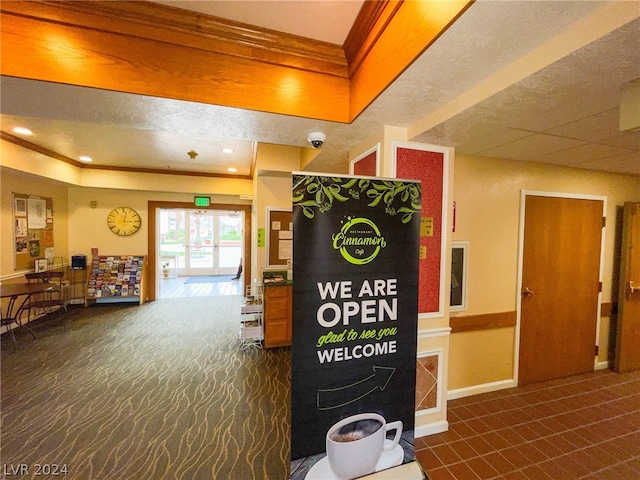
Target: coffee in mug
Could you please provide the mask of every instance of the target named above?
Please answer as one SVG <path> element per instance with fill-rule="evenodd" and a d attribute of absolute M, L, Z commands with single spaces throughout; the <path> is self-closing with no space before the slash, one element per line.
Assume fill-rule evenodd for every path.
<path fill-rule="evenodd" d="M 376 419 L 365 419 L 352 422 L 340 428 L 332 433 L 330 439 L 336 442 L 348 442 L 360 440 L 376 432 L 382 427 L 383 423 Z"/>
<path fill-rule="evenodd" d="M 393 450 L 398 444 L 402 431 L 402 422 L 398 421 L 387 424 L 385 418 L 375 413 L 364 413 L 351 416 L 338 422 L 329 429 L 326 436 L 326 443 L 328 463 L 332 471 L 337 478 L 343 480 L 350 480 L 362 476 L 373 473 L 378 462 L 383 452 Z M 394 438 L 390 445 L 385 445 L 386 433 L 395 429 Z"/>

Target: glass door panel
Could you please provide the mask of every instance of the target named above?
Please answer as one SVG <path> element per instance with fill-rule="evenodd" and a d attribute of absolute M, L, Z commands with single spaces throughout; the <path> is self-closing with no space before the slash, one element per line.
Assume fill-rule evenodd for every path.
<path fill-rule="evenodd" d="M 187 215 L 189 228 L 185 240 L 185 272 L 187 276 L 204 275 L 217 275 L 214 263 L 214 223 L 215 216 L 213 211 L 188 211 Z"/>
<path fill-rule="evenodd" d="M 242 258 L 242 240 L 243 213 L 231 212 L 216 212 L 216 228 L 215 249 L 214 254 L 216 258 L 217 267 L 219 274 L 236 274 Z"/>
<path fill-rule="evenodd" d="M 166 270 L 168 276 L 175 277 L 180 275 L 184 275 L 185 261 L 185 231 L 186 211 L 178 209 L 170 209 L 168 210 L 161 210 L 159 216 L 160 232 L 159 258 L 158 265 L 160 265 L 162 270 Z"/>

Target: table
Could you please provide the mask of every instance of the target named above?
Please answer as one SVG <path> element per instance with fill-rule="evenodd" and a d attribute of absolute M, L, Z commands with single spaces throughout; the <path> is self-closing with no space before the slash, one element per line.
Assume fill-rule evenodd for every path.
<path fill-rule="evenodd" d="M 170 272 L 168 274 L 165 278 L 177 278 L 178 262 L 178 254 L 160 254 L 160 260 L 161 264 L 167 263 L 164 261 L 169 259 L 172 263 L 172 267 L 166 269 Z"/>
<path fill-rule="evenodd" d="M 15 346 L 17 347 L 17 343 L 14 332 L 10 327 L 14 323 L 19 327 L 24 327 L 30 332 L 34 339 L 36 339 L 35 334 L 29 326 L 21 323 L 20 316 L 26 303 L 32 295 L 53 291 L 56 285 L 51 283 L 11 283 L 9 284 L 0 285 L 0 298 L 8 298 L 7 307 L 3 312 L 0 308 L 0 322 L 2 326 L 6 326 L 11 335 Z"/>

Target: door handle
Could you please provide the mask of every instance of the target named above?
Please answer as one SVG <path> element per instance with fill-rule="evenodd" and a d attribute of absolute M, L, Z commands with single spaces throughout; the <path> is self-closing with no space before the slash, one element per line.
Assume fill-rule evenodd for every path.
<path fill-rule="evenodd" d="M 526 298 L 533 296 L 534 292 L 527 287 L 524 287 L 522 292 L 522 296 Z"/>

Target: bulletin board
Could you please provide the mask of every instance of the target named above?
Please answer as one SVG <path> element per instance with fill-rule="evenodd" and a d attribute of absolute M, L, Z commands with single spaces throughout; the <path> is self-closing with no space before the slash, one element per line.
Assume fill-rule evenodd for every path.
<path fill-rule="evenodd" d="M 52 198 L 13 193 L 13 213 L 15 270 L 33 269 L 37 260 L 53 258 L 54 237 L 53 232 L 53 202 Z"/>
<path fill-rule="evenodd" d="M 447 244 L 448 182 L 448 169 L 449 155 L 446 147 L 409 142 L 394 142 L 395 178 L 420 180 L 422 184 L 422 194 L 420 260 L 418 311 L 421 318 L 439 317 L 444 314 L 446 269 L 445 261 L 447 257 L 445 249 Z"/>
<path fill-rule="evenodd" d="M 267 210 L 266 240 L 267 267 L 277 267 L 286 266 L 288 261 L 292 259 L 293 249 L 293 218 L 291 210 L 276 209 L 268 207 Z"/>

